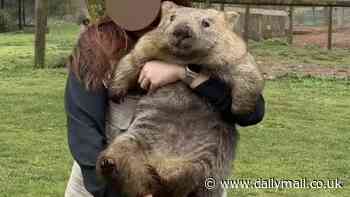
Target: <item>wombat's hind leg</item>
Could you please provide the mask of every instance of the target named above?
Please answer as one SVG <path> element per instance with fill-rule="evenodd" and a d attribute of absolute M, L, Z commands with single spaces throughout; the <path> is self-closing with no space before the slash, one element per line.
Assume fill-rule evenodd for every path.
<path fill-rule="evenodd" d="M 205 177 L 202 165 L 183 159 L 179 159 L 170 158 L 166 159 L 163 159 L 156 161 L 155 160 L 150 162 L 152 166 L 148 168 L 150 173 L 155 181 L 158 183 L 158 187 L 156 189 L 157 193 L 153 196 L 157 197 L 159 196 L 180 197 L 184 197 L 192 195 L 193 196 L 195 192 L 202 183 L 203 185 L 204 177 Z"/>
<path fill-rule="evenodd" d="M 146 156 L 143 148 L 137 140 L 121 135 L 114 139 L 114 140 L 106 150 L 101 153 L 97 161 L 96 169 L 98 174 L 103 178 L 107 180 L 112 183 L 114 188 L 118 192 L 124 193 L 131 197 L 148 194 L 153 192 L 152 188 L 153 180 L 146 167 Z"/>
<path fill-rule="evenodd" d="M 115 167 L 116 165 L 114 159 L 106 157 L 102 158 L 100 158 L 98 163 L 101 165 L 97 165 L 98 169 L 97 170 L 102 176 L 109 180 L 114 179 L 116 179 L 118 174 L 116 169 Z"/>

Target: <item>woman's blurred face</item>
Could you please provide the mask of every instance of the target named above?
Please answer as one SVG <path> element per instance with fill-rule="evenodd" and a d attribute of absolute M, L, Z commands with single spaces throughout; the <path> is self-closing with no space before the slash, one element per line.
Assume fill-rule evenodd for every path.
<path fill-rule="evenodd" d="M 149 31 L 157 27 L 160 21 L 160 12 L 159 14 L 153 22 L 149 25 L 143 29 L 138 31 L 131 31 L 131 33 L 137 37 L 140 37 Z"/>

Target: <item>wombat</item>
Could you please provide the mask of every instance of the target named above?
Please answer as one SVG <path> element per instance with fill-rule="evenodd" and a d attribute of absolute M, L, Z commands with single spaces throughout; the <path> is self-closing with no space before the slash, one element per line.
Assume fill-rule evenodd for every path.
<path fill-rule="evenodd" d="M 118 191 L 130 197 L 140 197 L 146 194 L 151 194 L 155 197 L 220 197 L 224 190 L 219 186 L 209 191 L 204 187 L 205 179 L 211 177 L 219 181 L 230 175 L 237 139 L 237 132 L 234 125 L 223 121 L 218 111 L 214 110 L 208 102 L 194 93 L 189 87 L 182 82 L 175 82 L 159 89 L 152 94 L 143 96 L 137 104 L 134 120 L 127 131 L 114 138 L 106 150 L 100 154 L 97 164 L 97 171 L 104 177 L 110 179 Z M 246 43 L 232 31 L 234 22 L 239 16 L 235 13 L 226 13 L 213 10 L 205 10 L 178 6 L 171 2 L 163 2 L 162 7 L 162 14 L 159 26 L 146 34 L 139 40 L 129 54 L 122 58 L 116 67 L 114 77 L 110 87 L 110 93 L 121 99 L 129 90 L 137 87 L 137 79 L 143 64 L 150 60 L 160 60 L 183 65 L 194 64 L 202 66 L 202 71 L 211 76 L 221 79 L 231 87 L 232 103 L 232 112 L 236 114 L 245 114 L 253 111 L 258 97 L 262 92 L 264 85 L 264 80 L 252 57 L 247 51 Z"/>

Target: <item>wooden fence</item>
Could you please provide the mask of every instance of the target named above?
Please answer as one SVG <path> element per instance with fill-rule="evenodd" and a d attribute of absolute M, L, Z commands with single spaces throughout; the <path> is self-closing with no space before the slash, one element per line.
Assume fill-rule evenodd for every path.
<path fill-rule="evenodd" d="M 250 8 L 251 5 L 261 5 L 284 6 L 290 6 L 289 13 L 290 22 L 289 35 L 290 40 L 292 43 L 293 21 L 293 6 L 311 6 L 330 7 L 329 12 L 328 49 L 332 49 L 332 45 L 333 7 L 350 7 L 350 0 L 192 0 L 195 2 L 199 2 L 206 3 L 208 6 L 210 3 L 229 4 L 241 4 L 246 5 L 245 24 L 245 39 L 248 39 Z M 44 64 L 44 59 L 45 39 L 45 34 L 43 30 L 46 26 L 47 14 L 47 0 L 35 0 L 36 29 L 35 42 L 35 63 L 38 67 L 42 67 Z M 0 6 L 3 7 L 3 0 L 0 1 Z M 18 8 L 19 16 L 22 10 L 23 9 Z M 18 0 L 19 2 L 23 2 L 23 0 Z M 221 7 L 224 9 L 224 6 Z"/>
<path fill-rule="evenodd" d="M 250 5 L 269 6 L 289 6 L 289 24 L 288 39 L 291 44 L 293 41 L 293 18 L 294 6 L 298 6 L 325 7 L 329 7 L 328 22 L 328 42 L 327 47 L 330 51 L 332 48 L 332 40 L 333 18 L 333 7 L 350 7 L 350 0 L 193 0 L 193 2 L 201 3 L 205 3 L 209 6 L 211 3 L 228 4 L 237 4 L 246 5 L 245 23 L 244 36 L 245 40 L 248 40 L 250 15 Z"/>

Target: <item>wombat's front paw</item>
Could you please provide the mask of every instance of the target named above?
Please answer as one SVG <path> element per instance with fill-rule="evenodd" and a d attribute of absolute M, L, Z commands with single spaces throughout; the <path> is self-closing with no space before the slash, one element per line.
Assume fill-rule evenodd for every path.
<path fill-rule="evenodd" d="M 124 101 L 125 96 L 126 98 L 127 90 L 123 89 L 115 89 L 117 90 L 110 89 L 109 92 L 109 99 L 116 103 L 118 103 L 118 104 Z"/>
<path fill-rule="evenodd" d="M 113 101 L 117 103 L 123 102 L 124 98 L 126 95 L 128 91 L 129 87 L 129 83 L 127 79 L 121 78 L 116 78 L 111 84 L 108 90 L 109 94 L 109 98 Z"/>

